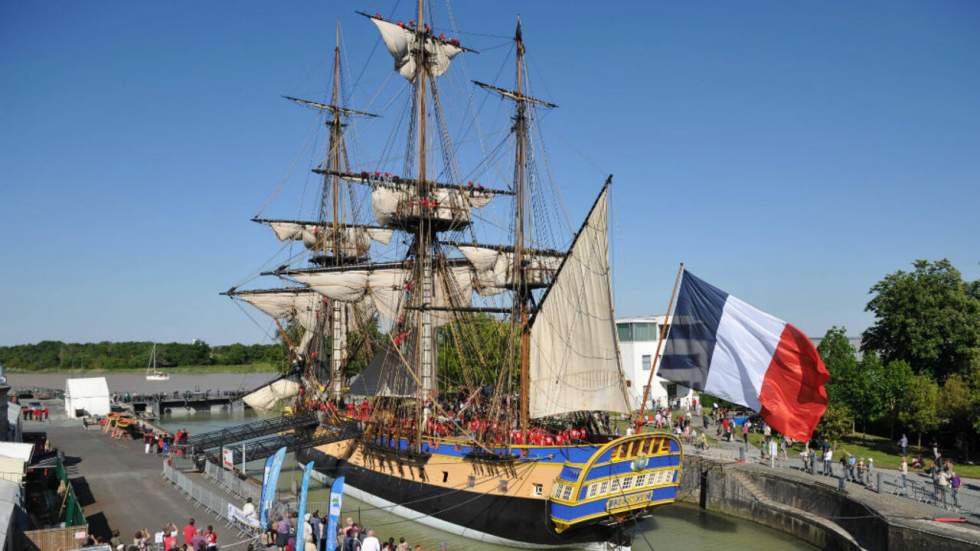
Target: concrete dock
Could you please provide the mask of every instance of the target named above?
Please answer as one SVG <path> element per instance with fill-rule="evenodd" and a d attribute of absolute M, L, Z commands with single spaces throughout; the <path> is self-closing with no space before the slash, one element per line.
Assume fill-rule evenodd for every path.
<path fill-rule="evenodd" d="M 219 541 L 230 542 L 223 532 L 224 524 L 217 518 L 193 507 L 179 491 L 161 478 L 162 456 L 144 454 L 142 442 L 112 439 L 108 434 L 93 430 L 85 430 L 79 426 L 48 426 L 44 427 L 52 444 L 64 452 L 71 478 L 90 524 L 90 532 L 104 540 L 117 530 L 121 542 L 132 543 L 133 534 L 139 529 L 145 528 L 154 533 L 161 530 L 164 523 L 173 522 L 181 529 L 192 516 L 200 530 L 212 523 L 219 535 Z"/>

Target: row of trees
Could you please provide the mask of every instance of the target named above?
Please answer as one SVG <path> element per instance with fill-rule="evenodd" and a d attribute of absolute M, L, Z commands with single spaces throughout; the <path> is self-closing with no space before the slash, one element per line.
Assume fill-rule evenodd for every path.
<path fill-rule="evenodd" d="M 922 435 L 938 438 L 945 444 L 955 446 L 967 458 L 980 442 L 980 281 L 965 281 L 959 271 L 947 260 L 933 261 L 917 260 L 912 271 L 898 271 L 888 275 L 871 288 L 872 298 L 865 309 L 875 314 L 875 323 L 862 334 L 861 357 L 850 344 L 844 327 L 832 327 L 817 347 L 831 375 L 828 391 L 830 405 L 819 429 L 833 439 L 854 429 L 895 438 L 898 431 L 907 431 L 921 442 Z"/>
<path fill-rule="evenodd" d="M 43 341 L 35 344 L 0 347 L 0 360 L 7 368 L 24 371 L 48 369 L 93 369 L 110 370 L 143 368 L 147 366 L 154 342 L 123 342 L 67 343 L 59 341 Z M 283 362 L 283 348 L 277 344 L 264 345 L 260 344 L 247 345 L 237 344 L 211 346 L 201 340 L 193 343 L 157 343 L 157 365 L 162 368 L 169 368 L 185 366 L 222 365 L 278 364 Z"/>

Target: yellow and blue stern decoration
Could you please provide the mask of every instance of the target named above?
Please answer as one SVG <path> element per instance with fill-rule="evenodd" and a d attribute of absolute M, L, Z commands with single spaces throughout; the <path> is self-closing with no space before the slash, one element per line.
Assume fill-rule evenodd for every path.
<path fill-rule="evenodd" d="M 578 524 L 593 522 L 603 517 L 616 516 L 675 501 L 680 480 L 682 449 L 676 438 L 668 434 L 650 433 L 618 438 L 600 447 L 585 464 L 565 463 L 550 497 L 550 517 L 558 534 Z"/>

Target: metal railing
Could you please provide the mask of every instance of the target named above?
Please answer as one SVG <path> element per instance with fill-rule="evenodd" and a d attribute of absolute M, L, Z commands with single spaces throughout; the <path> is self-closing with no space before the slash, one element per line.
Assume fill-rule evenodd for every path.
<path fill-rule="evenodd" d="M 193 502 L 196 508 L 201 508 L 224 520 L 227 528 L 237 530 L 240 536 L 256 536 L 257 528 L 248 525 L 232 513 L 239 510 L 236 504 L 230 503 L 226 497 L 215 493 L 195 482 L 168 461 L 163 462 L 162 476 Z"/>
<path fill-rule="evenodd" d="M 254 504 L 258 505 L 261 495 L 261 486 L 242 479 L 236 473 L 227 470 L 220 466 L 208 460 L 205 465 L 205 475 L 230 493 L 243 499 L 251 498 Z"/>

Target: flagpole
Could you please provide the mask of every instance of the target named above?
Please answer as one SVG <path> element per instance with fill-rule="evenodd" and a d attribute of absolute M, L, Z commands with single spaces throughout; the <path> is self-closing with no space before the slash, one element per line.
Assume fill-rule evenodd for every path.
<path fill-rule="evenodd" d="M 656 354 L 651 364 L 647 382 L 644 388 L 643 396 L 635 423 L 637 431 L 641 430 L 645 407 L 649 395 L 653 377 L 659 363 L 669 327 L 671 323 L 671 313 L 675 302 L 684 268 L 684 263 L 681 262 L 676 276 L 671 296 L 668 305 L 666 313 L 665 322 L 661 327 Z"/>

